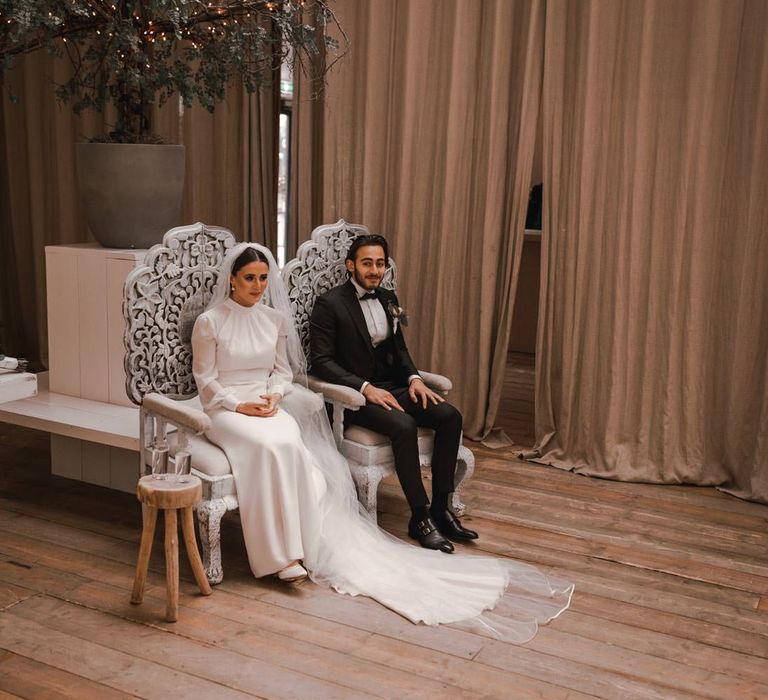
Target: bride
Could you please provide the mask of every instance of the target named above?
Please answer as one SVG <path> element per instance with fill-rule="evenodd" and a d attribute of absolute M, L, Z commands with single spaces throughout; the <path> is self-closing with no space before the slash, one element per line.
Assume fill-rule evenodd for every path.
<path fill-rule="evenodd" d="M 459 554 L 449 556 L 405 543 L 378 528 L 359 505 L 348 465 L 335 446 L 322 397 L 294 381 L 306 373 L 305 360 L 276 264 L 268 248 L 245 242 L 229 251 L 222 262 L 214 294 L 205 312 L 198 317 L 192 334 L 193 371 L 203 407 L 212 420 L 207 437 L 225 451 L 234 475 L 249 564 L 256 577 L 273 574 L 290 583 L 308 577 L 343 594 L 369 596 L 415 623 L 450 624 L 520 644 L 533 638 L 539 625 L 553 619 L 569 606 L 573 585 L 549 578 L 530 565 L 501 558 Z"/>

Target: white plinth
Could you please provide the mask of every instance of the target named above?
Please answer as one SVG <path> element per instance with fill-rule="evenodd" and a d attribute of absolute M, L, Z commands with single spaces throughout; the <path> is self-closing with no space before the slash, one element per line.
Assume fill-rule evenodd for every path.
<path fill-rule="evenodd" d="M 124 353 L 123 335 L 124 327 L 122 308 L 124 282 L 130 271 L 143 263 L 146 250 L 107 249 L 95 243 L 46 247 L 46 267 L 49 359 L 49 388 L 51 392 L 126 406 L 132 406 L 125 392 Z"/>
<path fill-rule="evenodd" d="M 106 403 L 115 406 L 135 408 L 125 393 L 124 353 L 123 287 L 127 275 L 144 261 L 146 250 L 107 249 L 95 243 L 46 247 L 46 264 L 49 354 L 49 391 L 52 396 L 62 395 Z M 112 444 L 74 438 L 60 433 L 51 436 L 52 473 L 66 477 L 130 492 L 134 491 L 140 468 L 139 453 Z M 138 431 L 138 418 L 132 410 L 129 417 L 117 418 L 106 410 L 110 420 L 130 421 L 130 425 L 113 426 L 112 432 L 116 435 Z"/>
<path fill-rule="evenodd" d="M 141 467 L 138 452 L 78 439 L 51 434 L 51 462 L 53 474 L 130 493 L 135 493 L 137 481 L 141 474 Z"/>

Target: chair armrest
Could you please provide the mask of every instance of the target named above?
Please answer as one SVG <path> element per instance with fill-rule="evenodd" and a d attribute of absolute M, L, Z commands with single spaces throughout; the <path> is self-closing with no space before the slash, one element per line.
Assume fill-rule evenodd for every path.
<path fill-rule="evenodd" d="M 432 390 L 445 393 L 449 392 L 452 388 L 452 383 L 450 379 L 441 375 L 419 370 L 421 377 L 426 385 Z"/>
<path fill-rule="evenodd" d="M 358 391 L 349 387 L 324 381 L 317 378 L 311 375 L 307 375 L 307 384 L 309 389 L 313 391 L 322 393 L 325 400 L 331 402 L 337 402 L 342 404 L 349 408 L 356 409 L 365 405 L 366 401 L 365 397 Z"/>
<path fill-rule="evenodd" d="M 151 393 L 144 396 L 142 403 L 144 408 L 157 414 L 170 423 L 186 429 L 196 434 L 202 433 L 209 429 L 211 425 L 210 418 L 200 410 L 187 406 L 167 397 L 157 393 Z"/>

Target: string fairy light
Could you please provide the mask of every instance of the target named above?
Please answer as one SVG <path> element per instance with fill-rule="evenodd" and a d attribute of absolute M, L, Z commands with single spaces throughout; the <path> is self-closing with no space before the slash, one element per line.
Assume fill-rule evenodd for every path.
<path fill-rule="evenodd" d="M 243 71 L 249 85 L 257 86 L 262 79 L 252 73 L 251 58 L 258 47 L 245 46 L 245 62 L 241 45 L 229 42 L 233 37 L 248 38 L 255 22 L 269 14 L 278 20 L 268 28 L 266 38 L 260 33 L 255 40 L 257 44 L 263 41 L 296 44 L 299 52 L 308 41 L 300 37 L 295 39 L 293 28 L 286 23 L 300 16 L 306 0 L 186 0 L 129 2 L 114 0 L 47 0 L 35 18 L 39 25 L 39 33 L 48 32 L 54 40 L 67 44 L 67 51 L 78 72 L 82 65 L 91 70 L 93 52 L 80 52 L 81 47 L 91 44 L 104 53 L 97 68 L 108 76 L 105 81 L 119 80 L 122 74 L 132 85 L 137 84 L 134 71 L 152 71 L 152 85 L 146 85 L 147 90 L 174 89 L 171 83 L 179 82 L 184 88 L 196 80 L 197 68 L 193 68 L 191 74 L 168 79 L 175 71 L 174 61 L 178 60 L 174 48 L 181 41 L 180 48 L 194 51 L 195 60 L 204 65 L 211 61 L 234 61 Z M 0 12 L 0 26 L 13 25 L 4 31 L 5 36 L 12 36 L 18 25 L 18 21 L 4 12 Z M 195 86 L 190 90 L 205 96 L 206 103 L 219 101 Z M 92 105 L 105 98 L 88 96 Z M 325 7 L 326 0 L 305 4 Z M 24 0 L 9 0 L 13 4 L 25 5 Z M 162 40 L 161 47 L 148 46 Z M 75 95 L 75 88 L 68 86 L 69 90 Z"/>

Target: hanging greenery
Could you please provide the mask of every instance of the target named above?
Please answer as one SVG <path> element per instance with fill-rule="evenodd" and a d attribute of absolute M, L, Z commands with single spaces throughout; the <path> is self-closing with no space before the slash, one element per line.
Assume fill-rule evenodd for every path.
<path fill-rule="evenodd" d="M 72 64 L 71 78 L 56 87 L 56 96 L 78 114 L 87 109 L 101 110 L 108 104 L 115 105 L 117 117 L 110 141 L 133 143 L 151 140 L 150 107 L 163 104 L 177 92 L 186 108 L 196 102 L 212 112 L 232 80 L 239 80 L 249 93 L 270 82 L 283 61 L 290 61 L 295 70 L 302 70 L 319 90 L 324 83 L 324 77 L 332 62 L 320 60 L 322 54 L 340 56 L 347 40 L 327 0 L 265 0 L 204 2 L 200 0 L 0 0 L 0 83 L 15 101 L 10 72 L 17 56 L 42 49 L 54 57 L 67 56 Z"/>

